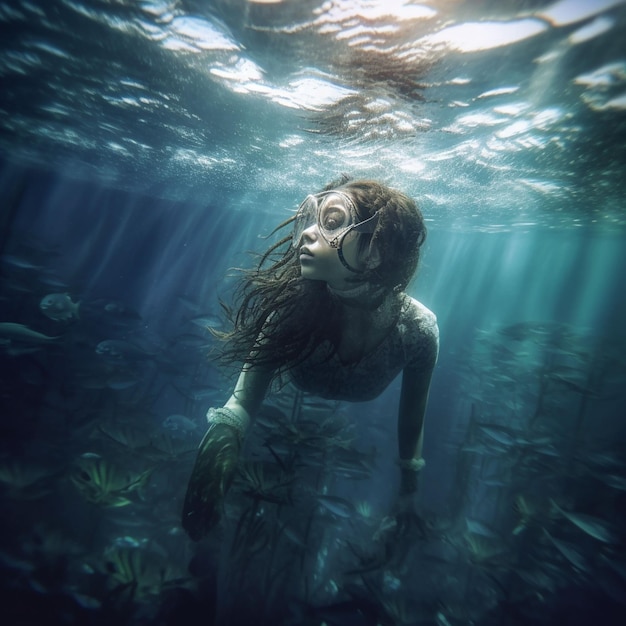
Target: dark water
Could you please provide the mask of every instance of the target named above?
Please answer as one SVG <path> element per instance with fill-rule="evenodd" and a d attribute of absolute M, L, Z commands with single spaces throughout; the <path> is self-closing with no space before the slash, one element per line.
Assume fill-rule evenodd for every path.
<path fill-rule="evenodd" d="M 226 2 L 61 1 L 0 3 L 0 72 L 1 228 L 0 322 L 24 325 L 0 327 L 1 415 L 0 461 L 2 613 L 11 624 L 534 624 L 622 623 L 626 608 L 626 437 L 623 418 L 626 379 L 624 197 L 626 59 L 623 2 Z M 397 488 L 395 417 L 399 380 L 373 403 L 333 405 L 286 392 L 271 396 L 245 446 L 241 475 L 230 492 L 223 526 L 200 545 L 186 539 L 178 520 L 206 410 L 227 400 L 233 382 L 206 357 L 213 341 L 202 325 L 214 323 L 234 284 L 231 267 L 251 267 L 250 250 L 265 250 L 267 235 L 305 196 L 342 172 L 382 179 L 414 195 L 428 220 L 429 233 L 421 267 L 409 292 L 437 313 L 443 342 L 429 402 L 419 502 L 421 521 L 401 534 L 390 517 Z M 43 314 L 39 304 L 53 293 L 63 303 L 56 320 Z M 294 455 L 300 462 L 291 474 L 279 464 Z M 25 328 L 57 339 L 25 336 Z"/>

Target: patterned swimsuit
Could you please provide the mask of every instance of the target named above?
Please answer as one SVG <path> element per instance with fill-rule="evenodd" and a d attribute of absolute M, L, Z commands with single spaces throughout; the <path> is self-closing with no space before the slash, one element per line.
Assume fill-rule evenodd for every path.
<path fill-rule="evenodd" d="M 404 368 L 411 368 L 419 372 L 423 370 L 425 374 L 431 371 L 437 359 L 439 343 L 439 334 L 436 317 L 433 312 L 416 300 L 402 293 L 400 312 L 396 323 L 381 343 L 355 363 L 343 364 L 337 353 L 328 359 L 332 347 L 327 343 L 322 343 L 306 361 L 290 371 L 291 380 L 301 390 L 329 399 L 357 402 L 371 400 L 378 396 Z"/>

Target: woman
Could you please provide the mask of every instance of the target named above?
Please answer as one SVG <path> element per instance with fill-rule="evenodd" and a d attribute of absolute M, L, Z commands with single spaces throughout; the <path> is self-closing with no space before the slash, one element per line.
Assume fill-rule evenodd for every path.
<path fill-rule="evenodd" d="M 304 200 L 296 214 L 275 230 L 293 223 L 293 231 L 265 252 L 257 269 L 246 273 L 240 290 L 241 302 L 233 321 L 233 331 L 222 335 L 227 342 L 222 355 L 227 362 L 245 362 L 232 395 L 223 407 L 208 410 L 209 428 L 202 442 L 187 490 L 182 523 L 192 539 L 197 540 L 218 521 L 221 501 L 233 477 L 243 437 L 271 382 L 288 377 L 302 390 L 335 400 L 366 401 L 378 396 L 402 370 L 403 374 L 398 417 L 399 464 L 401 469 L 401 494 L 409 497 L 417 488 L 417 475 L 425 463 L 421 456 L 424 418 L 431 376 L 438 355 L 438 327 L 433 313 L 403 292 L 416 270 L 426 231 L 421 213 L 411 198 L 376 181 L 354 181 L 345 177 Z"/>

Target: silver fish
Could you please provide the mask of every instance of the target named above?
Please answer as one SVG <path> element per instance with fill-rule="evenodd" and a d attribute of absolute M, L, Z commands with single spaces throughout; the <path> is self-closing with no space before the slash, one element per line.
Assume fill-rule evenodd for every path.
<path fill-rule="evenodd" d="M 611 543 L 615 542 L 615 537 L 612 531 L 607 527 L 606 523 L 602 520 L 590 515 L 573 512 L 569 512 L 562 509 L 552 500 L 551 502 L 557 511 L 586 534 L 604 543 Z"/>
<path fill-rule="evenodd" d="M 573 566 L 580 571 L 587 571 L 588 567 L 586 560 L 581 554 L 568 544 L 552 536 L 547 530 L 543 529 L 544 533 L 565 559 Z"/>
<path fill-rule="evenodd" d="M 342 498 L 334 496 L 320 495 L 317 499 L 322 506 L 335 515 L 342 518 L 350 518 L 355 512 L 355 508 L 350 502 Z"/>
<path fill-rule="evenodd" d="M 183 415 L 176 414 L 172 414 L 165 419 L 162 424 L 164 428 L 170 431 L 181 434 L 186 434 L 194 432 L 198 429 L 198 425 L 189 418 Z"/>
<path fill-rule="evenodd" d="M 60 337 L 51 337 L 33 330 L 27 326 L 18 323 L 10 322 L 0 322 L 0 338 L 7 339 L 12 342 L 25 343 L 50 343 L 56 341 Z"/>
<path fill-rule="evenodd" d="M 66 293 L 53 293 L 45 296 L 41 301 L 39 306 L 42 313 L 52 320 L 59 321 L 68 321 L 74 319 L 78 319 L 79 313 L 80 302 L 73 302 L 70 296 Z"/>
<path fill-rule="evenodd" d="M 517 443 L 516 437 L 506 429 L 498 426 L 481 425 L 480 428 L 487 436 L 504 446 L 511 446 Z"/>

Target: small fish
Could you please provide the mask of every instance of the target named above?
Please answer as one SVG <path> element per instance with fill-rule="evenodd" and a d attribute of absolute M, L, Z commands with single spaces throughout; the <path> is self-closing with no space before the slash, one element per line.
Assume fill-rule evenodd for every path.
<path fill-rule="evenodd" d="M 103 311 L 109 315 L 118 317 L 122 318 L 135 319 L 142 319 L 139 313 L 123 304 L 122 302 L 116 301 L 108 301 L 103 306 Z"/>
<path fill-rule="evenodd" d="M 436 613 L 436 622 L 437 626 L 451 626 L 451 624 L 444 614 L 440 611 Z"/>
<path fill-rule="evenodd" d="M 459 451 L 466 453 L 484 455 L 488 455 L 492 453 L 492 450 L 483 443 L 477 442 L 479 443 L 468 444 L 463 446 Z"/>
<path fill-rule="evenodd" d="M 552 457 L 556 458 L 560 456 L 558 449 L 554 445 L 550 444 L 549 445 L 545 445 L 534 448 L 533 451 L 538 454 L 544 456 Z"/>
<path fill-rule="evenodd" d="M 481 483 L 485 486 L 490 487 L 494 487 L 499 488 L 507 486 L 509 483 L 501 479 L 497 478 L 491 478 L 487 479 L 481 480 Z"/>
<path fill-rule="evenodd" d="M 354 515 L 355 509 L 352 503 L 342 498 L 334 496 L 320 495 L 317 499 L 322 506 L 336 516 L 343 518 L 349 518 Z"/>
<path fill-rule="evenodd" d="M 12 345 L 10 341 L 0 340 L 0 347 L 2 347 L 2 351 L 6 354 L 10 356 L 22 356 L 36 353 L 42 350 L 42 345 Z"/>
<path fill-rule="evenodd" d="M 610 487 L 622 491 L 626 491 L 626 477 L 618 475 L 608 474 L 604 476 L 604 482 Z"/>
<path fill-rule="evenodd" d="M 189 418 L 183 415 L 174 414 L 167 417 L 162 424 L 165 429 L 178 434 L 188 434 L 194 432 L 198 429 L 198 425 Z"/>
<path fill-rule="evenodd" d="M 487 436 L 504 446 L 511 446 L 518 442 L 516 438 L 510 431 L 502 427 L 498 426 L 481 425 L 480 428 Z"/>
<path fill-rule="evenodd" d="M 51 337 L 33 330 L 27 326 L 18 323 L 10 322 L 0 322 L 0 338 L 7 339 L 12 342 L 25 343 L 50 343 L 56 341 L 59 337 Z"/>
<path fill-rule="evenodd" d="M 45 296 L 41 301 L 39 306 L 43 314 L 49 318 L 56 321 L 67 321 L 79 318 L 79 313 L 80 301 L 75 303 L 67 293 L 53 293 Z"/>
<path fill-rule="evenodd" d="M 589 387 L 585 384 L 554 372 L 549 378 L 562 384 L 572 391 L 583 396 L 594 397 L 600 397 L 596 390 Z"/>
<path fill-rule="evenodd" d="M 543 529 L 544 533 L 559 552 L 573 567 L 580 571 L 587 571 L 588 568 L 586 560 L 582 555 L 569 544 L 553 537 L 547 530 Z"/>
<path fill-rule="evenodd" d="M 59 290 L 68 288 L 68 286 L 62 279 L 47 271 L 43 271 L 39 276 L 39 280 L 41 283 L 49 288 L 53 288 Z"/>
<path fill-rule="evenodd" d="M 616 539 L 612 531 L 607 527 L 606 523 L 602 520 L 590 515 L 573 512 L 569 512 L 562 509 L 551 499 L 552 504 L 557 511 L 586 534 L 604 543 L 613 543 Z"/>
<path fill-rule="evenodd" d="M 138 321 L 142 319 L 139 313 L 122 302 L 117 300 L 112 300 L 101 298 L 90 300 L 84 303 L 83 309 L 87 309 L 91 317 L 96 317 L 101 322 L 108 325 L 119 328 L 123 328 L 134 327 Z"/>
<path fill-rule="evenodd" d="M 5 254 L 0 257 L 1 261 L 6 264 L 16 268 L 30 270 L 40 270 L 41 266 L 34 263 L 24 258 L 9 254 Z"/>
<path fill-rule="evenodd" d="M 466 524 L 468 531 L 474 534 L 479 535 L 484 537 L 495 538 L 499 535 L 494 531 L 482 521 L 476 519 L 466 518 Z"/>
<path fill-rule="evenodd" d="M 203 329 L 212 328 L 220 328 L 223 324 L 222 320 L 216 315 L 208 313 L 203 315 L 197 316 L 189 320 L 190 322 Z"/>

